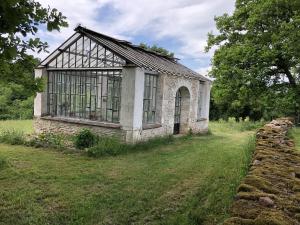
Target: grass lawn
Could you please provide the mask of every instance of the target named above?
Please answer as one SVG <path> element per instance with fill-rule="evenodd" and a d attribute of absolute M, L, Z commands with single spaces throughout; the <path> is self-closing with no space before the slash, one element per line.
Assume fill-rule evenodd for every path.
<path fill-rule="evenodd" d="M 293 135 L 294 139 L 296 146 L 296 150 L 297 148 L 300 152 L 300 127 L 296 127 L 298 128 L 294 128 L 292 132 L 292 137 Z"/>
<path fill-rule="evenodd" d="M 1 121 L 0 124 L 0 130 L 12 129 L 16 129 L 21 131 L 25 133 L 32 133 L 33 131 L 33 125 L 32 120 L 8 120 L 4 121 Z"/>
<path fill-rule="evenodd" d="M 181 224 L 220 224 L 228 215 L 228 209 L 233 199 L 237 186 L 244 175 L 249 161 L 249 146 L 253 145 L 253 132 L 241 131 L 237 127 L 222 123 L 211 123 L 210 128 L 214 135 L 207 136 L 197 136 L 184 139 L 176 139 L 173 144 L 163 146 L 147 151 L 131 153 L 114 157 L 107 157 L 99 159 L 88 158 L 79 154 L 66 154 L 54 150 L 36 149 L 28 147 L 0 144 L 0 225 L 41 224 L 80 224 L 84 225 L 95 224 Z M 7 121 L 0 123 L 0 127 L 5 126 L 16 127 L 28 132 L 32 130 L 30 121 Z"/>

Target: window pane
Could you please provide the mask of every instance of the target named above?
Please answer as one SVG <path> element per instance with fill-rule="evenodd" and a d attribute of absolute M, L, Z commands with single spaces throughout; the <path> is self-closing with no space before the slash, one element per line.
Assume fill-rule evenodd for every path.
<path fill-rule="evenodd" d="M 103 67 L 101 68 L 108 67 L 108 68 L 115 67 L 121 67 L 127 64 L 125 60 L 103 46 L 99 43 L 97 43 L 88 38 L 89 37 L 84 36 L 76 40 L 68 46 L 63 49 L 58 49 L 59 53 L 53 60 L 48 63 L 48 67 L 53 68 L 88 68 Z"/>
<path fill-rule="evenodd" d="M 156 105 L 157 91 L 157 75 L 145 74 L 144 92 L 143 111 L 143 123 L 149 124 L 154 123 L 155 123 Z"/>
<path fill-rule="evenodd" d="M 121 70 L 117 70 L 112 72 L 108 71 L 49 71 L 48 76 L 48 105 L 47 107 L 49 115 L 53 116 L 64 117 L 79 118 L 93 120 L 112 122 L 119 122 L 119 115 L 121 96 L 120 98 L 121 78 Z M 107 79 L 108 73 L 110 77 Z"/>

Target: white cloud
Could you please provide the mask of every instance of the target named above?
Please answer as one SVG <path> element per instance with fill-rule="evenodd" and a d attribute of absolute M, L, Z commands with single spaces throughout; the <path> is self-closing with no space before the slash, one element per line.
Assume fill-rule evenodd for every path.
<path fill-rule="evenodd" d="M 210 71 L 211 71 L 212 67 L 210 66 L 206 66 L 208 67 L 201 67 L 197 69 L 195 69 L 195 71 L 203 75 L 207 76 Z"/>
<path fill-rule="evenodd" d="M 75 27 L 79 23 L 91 29 L 120 38 L 133 39 L 135 35 L 142 35 L 151 36 L 151 38 L 157 40 L 158 45 L 161 39 L 171 38 L 177 40 L 179 44 L 176 49 L 172 49 L 179 58 L 186 58 L 185 62 L 190 58 L 207 59 L 211 57 L 212 53 L 207 54 L 203 52 L 206 44 L 207 33 L 215 30 L 214 16 L 221 15 L 226 12 L 232 12 L 234 7 L 234 0 L 173 0 L 125 0 L 66 0 L 62 1 L 44 0 L 38 0 L 45 6 L 49 5 L 58 9 L 68 18 L 69 27 L 62 29 L 61 33 L 57 32 L 50 33 L 48 32 L 39 32 L 39 34 L 44 40 L 48 40 L 52 50 L 60 44 L 65 39 L 72 34 Z M 104 11 L 108 5 L 113 14 L 108 16 Z M 105 13 L 105 18 L 100 14 Z M 210 66 L 206 65 L 204 68 Z"/>

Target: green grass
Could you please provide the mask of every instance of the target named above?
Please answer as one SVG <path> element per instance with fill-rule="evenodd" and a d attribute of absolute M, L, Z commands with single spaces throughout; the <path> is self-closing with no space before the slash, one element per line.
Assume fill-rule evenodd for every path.
<path fill-rule="evenodd" d="M 48 149 L 38 149 L 21 146 L 0 144 L 0 158 L 5 166 L 0 167 L 0 224 L 10 225 L 33 224 L 80 224 L 84 225 L 95 224 L 182 224 L 220 224 L 228 215 L 228 210 L 232 201 L 238 185 L 246 172 L 250 154 L 254 144 L 253 137 L 253 131 L 241 131 L 225 123 L 211 123 L 210 128 L 213 134 L 208 136 L 197 136 L 175 139 L 173 143 L 166 145 L 158 145 L 146 151 L 138 151 L 118 156 L 95 159 L 76 154 L 64 154 L 58 151 Z M 12 122 L 6 121 L 1 123 L 10 124 L 11 128 L 19 128 L 24 129 L 24 122 L 29 132 L 31 126 L 29 121 Z"/>
<path fill-rule="evenodd" d="M 291 135 L 294 140 L 296 145 L 296 149 L 300 151 L 300 127 L 296 127 L 295 129 L 294 127 L 291 133 Z"/>
<path fill-rule="evenodd" d="M 28 133 L 32 133 L 33 131 L 33 124 L 32 120 L 6 120 L 4 121 L 0 121 L 0 130 L 9 130 L 16 129 L 21 132 Z"/>

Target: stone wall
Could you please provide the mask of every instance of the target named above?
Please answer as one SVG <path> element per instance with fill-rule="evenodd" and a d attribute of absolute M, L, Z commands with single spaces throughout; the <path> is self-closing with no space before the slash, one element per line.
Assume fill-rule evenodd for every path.
<path fill-rule="evenodd" d="M 224 222 L 225 225 L 293 225 L 300 224 L 300 153 L 295 150 L 294 142 L 288 138 L 287 134 L 292 125 L 289 119 L 282 118 L 273 121 L 265 126 L 257 132 L 256 148 L 250 170 L 248 174 L 238 188 L 237 194 L 231 210 L 231 217 Z"/>
<path fill-rule="evenodd" d="M 199 79 L 191 78 L 180 77 L 168 75 L 163 75 L 163 87 L 164 87 L 162 95 L 162 104 L 161 108 L 162 112 L 161 120 L 160 122 L 165 129 L 171 135 L 173 131 L 174 120 L 175 106 L 175 100 L 176 92 L 182 87 L 186 87 L 189 93 L 189 98 L 182 99 L 182 101 L 189 101 L 188 104 L 187 110 L 183 111 L 181 121 L 186 127 L 185 132 L 187 132 L 191 128 L 194 133 L 205 132 L 208 130 L 208 119 L 209 113 L 210 83 L 206 81 L 206 87 L 207 89 L 205 97 L 204 95 L 205 105 L 205 109 L 204 118 L 202 118 L 200 122 L 197 117 L 198 109 L 199 83 Z"/>
<path fill-rule="evenodd" d="M 70 122 L 59 120 L 44 119 L 38 117 L 34 119 L 34 128 L 37 133 L 47 132 L 54 133 L 61 133 L 73 135 L 79 131 L 84 128 L 89 129 L 93 132 L 99 135 L 112 136 L 116 137 L 122 140 L 125 140 L 125 131 L 120 129 L 121 128 L 112 128 L 108 127 L 98 126 L 87 124 L 82 123 Z"/>
<path fill-rule="evenodd" d="M 149 139 L 153 137 L 173 134 L 175 105 L 175 96 L 179 88 L 183 88 L 185 94 L 182 99 L 181 126 L 180 133 L 186 133 L 191 129 L 194 133 L 207 132 L 208 126 L 210 87 L 211 83 L 209 81 L 205 82 L 206 93 L 204 97 L 205 100 L 203 118 L 199 121 L 198 114 L 199 79 L 186 77 L 163 74 L 159 74 L 157 95 L 156 118 L 155 125 L 159 125 L 161 128 L 147 129 L 143 129 L 144 125 L 142 120 L 143 114 L 144 78 L 144 73 L 152 73 L 141 68 L 128 66 L 123 68 L 122 73 L 122 85 L 121 94 L 122 96 L 120 114 L 120 125 L 118 129 L 107 126 L 100 126 L 91 122 L 87 124 L 72 122 L 55 120 L 51 120 L 39 119 L 47 117 L 47 102 L 46 91 L 39 93 L 35 99 L 34 108 L 34 114 L 37 119 L 35 123 L 36 132 L 46 131 L 51 132 L 63 132 L 68 134 L 72 134 L 83 128 L 88 128 L 100 135 L 111 135 L 120 137 L 121 139 L 132 143 Z M 47 74 L 47 69 L 36 69 L 36 77 L 45 77 Z"/>

